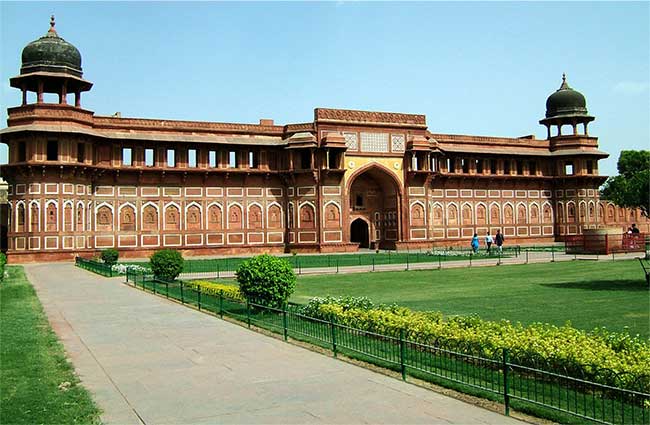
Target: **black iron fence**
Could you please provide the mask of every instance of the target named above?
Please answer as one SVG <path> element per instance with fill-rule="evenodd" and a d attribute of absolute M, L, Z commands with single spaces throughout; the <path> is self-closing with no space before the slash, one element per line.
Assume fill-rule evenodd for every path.
<path fill-rule="evenodd" d="M 649 386 L 650 376 L 639 376 L 635 382 L 639 390 L 615 387 L 512 362 L 505 348 L 495 357 L 460 345 L 454 349 L 417 342 L 406 338 L 403 330 L 394 336 L 345 326 L 332 320 L 323 320 L 302 314 L 299 306 L 293 304 L 276 307 L 229 298 L 220 292 L 208 293 L 195 286 L 191 287 L 180 281 L 165 281 L 141 274 L 127 274 L 126 283 L 221 317 L 226 316 L 237 320 L 250 328 L 254 326 L 282 335 L 285 340 L 292 338 L 330 349 L 336 358 L 339 353 L 400 372 L 403 380 L 410 376 L 453 387 L 459 390 L 503 402 L 506 416 L 511 407 L 564 422 L 578 419 L 607 424 L 650 424 L 650 394 L 644 391 Z"/>

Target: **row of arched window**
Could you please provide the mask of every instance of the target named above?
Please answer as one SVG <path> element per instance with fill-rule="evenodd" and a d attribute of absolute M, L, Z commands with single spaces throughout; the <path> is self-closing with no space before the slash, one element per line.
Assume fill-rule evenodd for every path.
<path fill-rule="evenodd" d="M 435 226 L 442 226 L 512 224 L 537 224 L 553 222 L 553 211 L 550 203 L 546 202 L 541 206 L 536 203 L 527 204 L 521 203 L 514 205 L 510 203 L 500 204 L 492 202 L 489 206 L 482 203 L 474 205 L 466 203 L 459 206 L 451 202 L 445 206 L 440 203 L 431 204 L 431 223 Z M 426 225 L 424 205 L 419 202 L 411 204 L 411 227 L 422 227 Z"/>

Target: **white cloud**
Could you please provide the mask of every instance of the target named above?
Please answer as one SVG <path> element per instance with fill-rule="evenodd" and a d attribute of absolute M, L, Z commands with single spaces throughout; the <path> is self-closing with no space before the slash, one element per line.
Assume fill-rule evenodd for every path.
<path fill-rule="evenodd" d="M 614 84 L 613 91 L 616 93 L 630 95 L 637 95 L 642 94 L 648 91 L 650 87 L 650 83 L 646 82 L 636 81 L 622 81 Z"/>

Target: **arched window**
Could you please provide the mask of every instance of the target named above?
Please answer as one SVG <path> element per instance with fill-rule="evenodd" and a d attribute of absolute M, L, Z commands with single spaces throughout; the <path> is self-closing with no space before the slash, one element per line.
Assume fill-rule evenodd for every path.
<path fill-rule="evenodd" d="M 483 225 L 487 224 L 486 215 L 486 208 L 484 205 L 480 204 L 476 207 L 476 224 L 479 225 Z"/>
<path fill-rule="evenodd" d="M 458 211 L 456 206 L 452 204 L 451 204 L 447 206 L 448 225 L 457 225 L 458 223 Z"/>
<path fill-rule="evenodd" d="M 442 206 L 438 205 L 434 205 L 433 210 L 433 224 L 439 226 L 443 225 L 443 218 L 444 220 Z"/>
<path fill-rule="evenodd" d="M 424 210 L 421 204 L 416 203 L 411 206 L 411 225 L 415 227 L 420 227 L 424 226 L 425 222 L 424 217 Z"/>
<path fill-rule="evenodd" d="M 500 215 L 500 210 L 498 205 L 494 204 L 490 206 L 490 223 L 493 224 L 500 224 L 501 220 Z"/>
<path fill-rule="evenodd" d="M 45 230 L 49 232 L 58 230 L 57 227 L 58 215 L 57 206 L 53 201 L 47 205 L 46 210 L 46 228 Z"/>
<path fill-rule="evenodd" d="M 72 203 L 66 203 L 64 206 L 63 213 L 64 229 L 62 229 L 66 232 L 69 232 L 73 231 L 73 223 L 74 219 L 73 212 L 73 207 Z"/>
<path fill-rule="evenodd" d="M 16 232 L 24 232 L 25 230 L 25 208 L 24 204 L 21 203 L 17 205 L 16 212 Z"/>
<path fill-rule="evenodd" d="M 507 203 L 504 207 L 504 220 L 505 224 L 514 224 L 514 211 L 512 206 L 508 204 Z"/>

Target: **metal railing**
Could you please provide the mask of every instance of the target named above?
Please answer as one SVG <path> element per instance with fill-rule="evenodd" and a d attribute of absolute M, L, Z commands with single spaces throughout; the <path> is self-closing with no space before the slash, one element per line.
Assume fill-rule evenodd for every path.
<path fill-rule="evenodd" d="M 506 416 L 512 407 L 539 416 L 545 416 L 565 422 L 571 418 L 578 418 L 605 424 L 650 424 L 650 394 L 641 390 L 619 388 L 552 372 L 528 365 L 521 365 L 510 361 L 507 348 L 498 352 L 496 358 L 460 345 L 455 349 L 418 342 L 406 338 L 403 329 L 396 335 L 382 334 L 343 325 L 331 320 L 325 320 L 301 314 L 300 307 L 292 304 L 277 307 L 231 299 L 221 293 L 215 294 L 192 288 L 180 281 L 164 281 L 140 274 L 128 274 L 126 283 L 221 317 L 226 316 L 237 320 L 249 327 L 255 326 L 282 335 L 284 339 L 292 338 L 330 349 L 335 357 L 340 354 L 355 358 L 399 372 L 404 380 L 410 376 L 453 387 L 461 391 L 503 402 Z M 647 389 L 650 376 L 641 376 L 635 381 L 640 389 Z"/>
<path fill-rule="evenodd" d="M 98 262 L 93 260 L 87 259 L 77 256 L 75 259 L 75 264 L 76 266 L 103 276 L 107 277 L 111 277 L 118 276 L 118 273 L 113 272 L 112 267 L 103 263 Z"/>
<path fill-rule="evenodd" d="M 650 235 L 636 233 L 610 234 L 570 235 L 565 236 L 565 250 L 567 254 L 602 254 L 607 255 L 612 253 L 631 252 L 642 252 L 647 250 L 650 243 Z"/>

